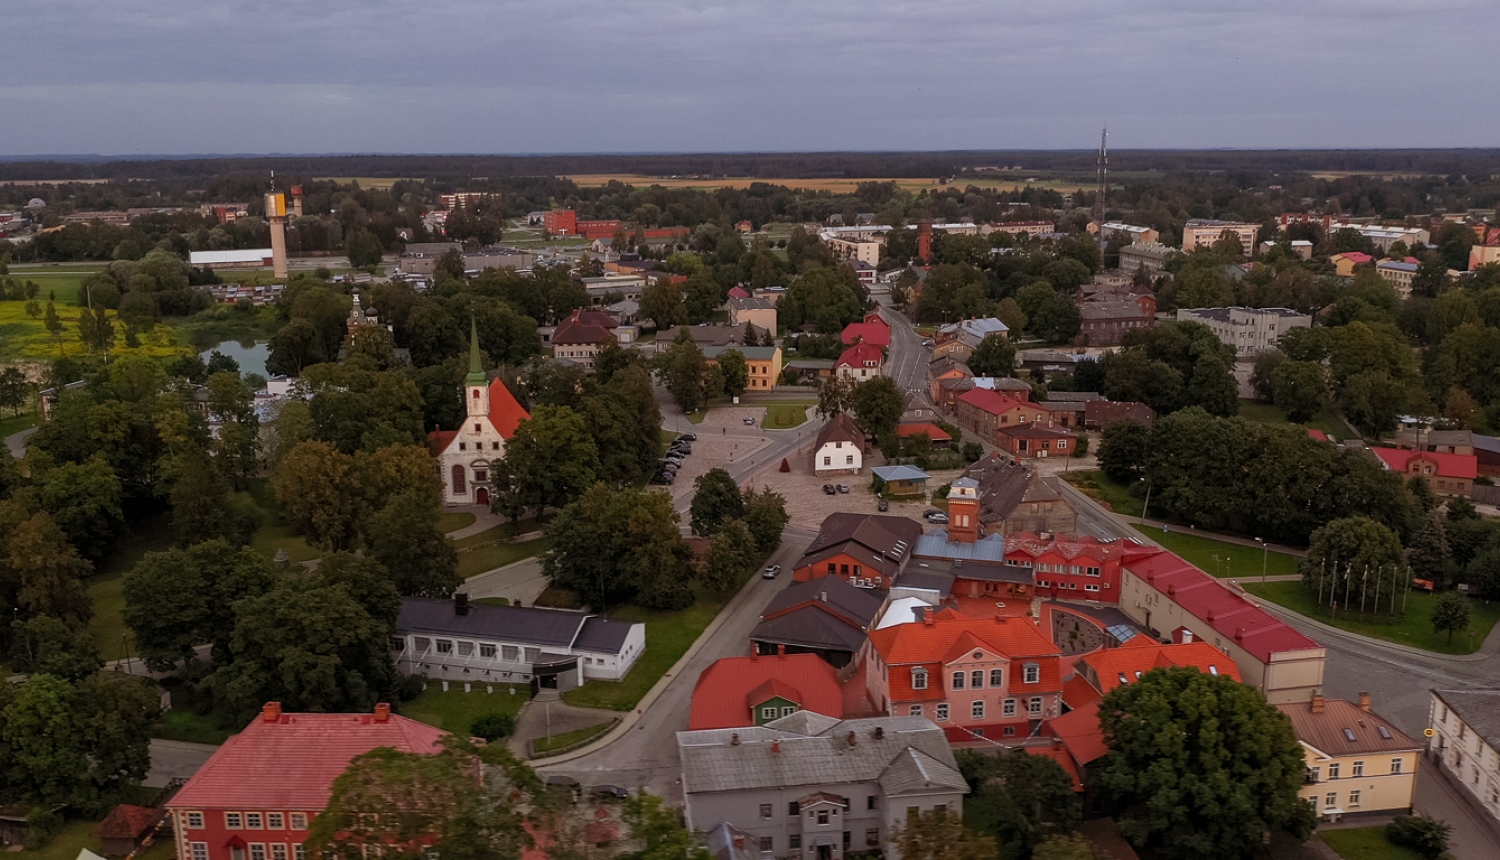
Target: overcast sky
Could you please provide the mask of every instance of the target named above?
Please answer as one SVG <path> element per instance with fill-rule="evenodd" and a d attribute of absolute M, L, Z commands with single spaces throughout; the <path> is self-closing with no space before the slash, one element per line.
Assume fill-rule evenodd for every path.
<path fill-rule="evenodd" d="M 1093 148 L 1106 121 L 1116 148 L 1500 147 L 1500 117 L 1493 88 L 1500 23 L 1495 0 L 1046 0 L 553 0 L 544 3 L 503 0 L 232 0 L 43 0 L 3 4 L 4 62 L 0 64 L 0 154 L 79 153 L 120 154 L 378 152 L 446 153 Z"/>

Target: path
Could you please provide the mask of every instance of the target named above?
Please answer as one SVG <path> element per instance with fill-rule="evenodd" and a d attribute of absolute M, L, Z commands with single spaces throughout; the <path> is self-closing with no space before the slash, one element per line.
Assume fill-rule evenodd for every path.
<path fill-rule="evenodd" d="M 5 437 L 5 443 L 12 456 L 18 459 L 22 458 L 25 453 L 25 448 L 27 440 L 39 429 L 34 427 L 17 432 Z"/>
<path fill-rule="evenodd" d="M 165 787 L 173 778 L 191 778 L 219 747 L 212 745 L 157 739 L 151 739 L 150 744 L 151 766 L 142 784 L 155 788 Z"/>
<path fill-rule="evenodd" d="M 607 723 L 622 716 L 620 712 L 574 706 L 565 702 L 555 690 L 542 690 L 532 699 L 524 704 L 517 716 L 515 732 L 506 742 L 512 752 L 523 759 L 528 756 L 530 741 L 556 736 Z"/>
<path fill-rule="evenodd" d="M 548 584 L 548 579 L 542 574 L 540 558 L 531 557 L 465 579 L 464 588 L 471 600 L 494 597 L 505 597 L 514 604 L 518 602 L 531 607 Z"/>
<path fill-rule="evenodd" d="M 446 534 L 449 539 L 456 541 L 474 535 L 503 524 L 508 521 L 505 516 L 493 513 L 487 505 L 470 505 L 449 507 L 444 509 L 443 513 L 472 513 L 475 517 L 475 522 L 468 526 L 453 531 Z"/>

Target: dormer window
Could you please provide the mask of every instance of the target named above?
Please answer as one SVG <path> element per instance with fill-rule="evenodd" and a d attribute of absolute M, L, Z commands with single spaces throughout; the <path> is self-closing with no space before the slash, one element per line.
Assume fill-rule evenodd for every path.
<path fill-rule="evenodd" d="M 928 674 L 925 669 L 917 668 L 911 669 L 911 685 L 914 690 L 925 690 L 928 686 Z"/>

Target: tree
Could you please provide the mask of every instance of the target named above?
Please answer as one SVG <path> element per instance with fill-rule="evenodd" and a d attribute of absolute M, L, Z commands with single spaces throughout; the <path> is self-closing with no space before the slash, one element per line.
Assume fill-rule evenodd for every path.
<path fill-rule="evenodd" d="M 379 266 L 384 250 L 378 237 L 365 230 L 360 230 L 351 234 L 346 240 L 346 252 L 350 265 L 355 268 L 364 269 Z"/>
<path fill-rule="evenodd" d="M 1434 632 L 1447 632 L 1447 644 L 1451 645 L 1454 631 L 1468 630 L 1471 614 L 1469 599 L 1464 595 L 1455 591 L 1448 591 L 1439 595 L 1432 611 L 1432 623 Z"/>
<path fill-rule="evenodd" d="M 958 766 L 970 788 L 971 796 L 982 805 L 993 809 L 993 835 L 1000 847 L 1000 856 L 1028 856 L 1037 845 L 1051 836 L 1070 830 L 1080 818 L 1080 805 L 1073 789 L 1073 780 L 1054 760 L 1018 752 L 989 755 L 975 751 L 960 750 L 956 754 Z"/>
<path fill-rule="evenodd" d="M 702 567 L 702 581 L 709 587 L 721 592 L 728 591 L 738 584 L 741 576 L 757 564 L 758 556 L 756 541 L 743 520 L 735 519 L 724 523 L 712 536 Z"/>
<path fill-rule="evenodd" d="M 220 420 L 220 427 L 213 444 L 215 460 L 225 474 L 241 481 L 249 478 L 258 468 L 260 422 L 256 412 L 254 395 L 237 372 L 212 372 L 207 379 L 210 412 Z"/>
<path fill-rule="evenodd" d="M 83 579 L 92 573 L 92 566 L 77 554 L 48 514 L 37 513 L 13 526 L 8 544 L 8 572 L 14 583 L 14 607 L 23 619 L 43 615 L 59 618 L 75 626 L 86 624 L 92 614 L 92 602 L 83 584 Z"/>
<path fill-rule="evenodd" d="M 853 412 L 860 426 L 867 434 L 878 437 L 893 432 L 898 424 L 905 410 L 905 399 L 896 381 L 888 376 L 879 376 L 857 385 L 852 400 Z"/>
<path fill-rule="evenodd" d="M 1008 330 L 1018 334 L 1027 330 L 1029 323 L 1028 317 L 1014 298 L 1006 297 L 997 304 L 995 314 L 996 318 L 1006 325 Z"/>
<path fill-rule="evenodd" d="M 1400 578 L 1395 572 L 1405 569 L 1406 564 L 1398 535 L 1394 530 L 1366 516 L 1355 516 L 1333 520 L 1312 533 L 1308 553 L 1300 564 L 1303 585 L 1308 591 L 1321 595 L 1318 602 L 1331 601 L 1345 608 L 1347 594 L 1350 601 L 1358 598 L 1363 590 L 1369 590 L 1377 601 L 1392 598 Z"/>
<path fill-rule="evenodd" d="M 745 493 L 743 519 L 755 540 L 757 550 L 764 556 L 780 545 L 782 533 L 789 521 L 784 497 L 767 487 L 759 491 L 750 490 Z"/>
<path fill-rule="evenodd" d="M 401 596 L 448 597 L 463 581 L 457 573 L 457 548 L 438 528 L 439 507 L 432 495 L 418 491 L 406 491 L 398 494 L 371 518 L 366 541 L 371 558 L 389 570 Z"/>
<path fill-rule="evenodd" d="M 679 520 L 668 495 L 636 489 L 616 489 L 598 483 L 560 511 L 546 529 L 553 542 L 541 561 L 543 573 L 557 586 L 571 590 L 596 608 L 631 601 L 658 608 L 684 608 L 692 603 L 690 550 L 679 532 Z"/>
<path fill-rule="evenodd" d="M 1253 856 L 1259 848 L 1264 831 L 1282 829 L 1303 840 L 1313 831 L 1314 810 L 1297 795 L 1305 776 L 1303 753 L 1290 722 L 1254 688 L 1228 678 L 1184 667 L 1154 670 L 1108 694 L 1099 706 L 1100 725 L 1109 753 L 1100 782 L 1121 803 L 1120 829 L 1138 850 L 1150 856 L 1181 860 L 1214 857 L 1236 860 Z"/>
<path fill-rule="evenodd" d="M 1392 843 L 1410 848 L 1426 860 L 1437 860 L 1444 855 L 1448 848 L 1452 827 L 1445 822 L 1423 814 L 1410 816 L 1397 816 L 1386 828 L 1386 836 Z"/>
<path fill-rule="evenodd" d="M 695 492 L 690 507 L 691 527 L 694 534 L 709 537 L 717 533 L 721 526 L 730 521 L 741 519 L 745 514 L 745 501 L 738 486 L 726 470 L 714 467 L 696 479 L 694 483 Z"/>
<path fill-rule="evenodd" d="M 816 410 L 820 417 L 828 418 L 842 412 L 852 411 L 855 390 L 860 385 L 852 377 L 837 374 L 821 381 L 818 393 L 818 403 Z"/>
<path fill-rule="evenodd" d="M 597 448 L 584 417 L 565 406 L 544 405 L 536 406 L 530 418 L 521 422 L 505 447 L 503 474 L 508 480 L 508 485 L 497 485 L 495 505 L 529 509 L 540 519 L 548 507 L 561 507 L 576 498 L 597 479 L 600 467 Z M 502 501 L 499 496 L 510 496 Z"/>
<path fill-rule="evenodd" d="M 1441 503 L 1424 475 L 1414 475 L 1406 481 L 1406 487 L 1415 503 L 1423 513 L 1430 512 L 1436 509 Z"/>
<path fill-rule="evenodd" d="M 1440 587 L 1445 583 L 1451 560 L 1451 553 L 1442 516 L 1437 510 L 1431 510 L 1423 517 L 1421 526 L 1412 537 L 1407 550 L 1407 563 L 1415 576 L 1431 580 Z"/>
<path fill-rule="evenodd" d="M 1031 860 L 1096 860 L 1093 845 L 1089 840 L 1079 834 L 1060 834 L 1049 837 L 1038 845 L 1031 854 Z"/>
<path fill-rule="evenodd" d="M 44 326 L 51 336 L 57 339 L 59 352 L 61 355 L 62 343 L 62 334 L 64 326 L 57 312 L 53 300 L 48 300 L 44 315 Z"/>
<path fill-rule="evenodd" d="M 680 330 L 672 345 L 657 359 L 656 368 L 657 374 L 682 412 L 691 414 L 703 408 L 710 394 L 708 390 L 708 366 L 701 350 L 692 340 L 690 332 L 685 328 Z"/>
<path fill-rule="evenodd" d="M 1327 394 L 1326 373 L 1322 365 L 1310 362 L 1284 361 L 1273 370 L 1271 380 L 1274 402 L 1293 423 L 1304 423 L 1311 420 L 1322 410 Z"/>
<path fill-rule="evenodd" d="M 89 631 L 81 625 L 71 626 L 56 618 L 48 616 L 36 616 L 24 622 L 17 621 L 12 623 L 11 664 L 19 673 L 52 675 L 71 682 L 76 682 L 99 672 L 104 663 Z"/>
<path fill-rule="evenodd" d="M 713 855 L 681 823 L 675 810 L 665 805 L 660 797 L 641 791 L 626 799 L 622 817 L 629 826 L 633 837 L 645 843 L 643 849 L 632 856 L 638 860 L 711 860 Z"/>
<path fill-rule="evenodd" d="M 152 671 L 169 671 L 177 662 L 192 660 L 196 646 L 210 643 L 215 661 L 227 660 L 235 619 L 234 603 L 240 600 L 263 595 L 274 587 L 275 573 L 267 559 L 249 547 L 235 547 L 222 540 L 210 540 L 181 549 L 147 553 L 125 577 L 121 587 L 125 601 L 124 620 L 133 633 L 136 647 Z"/>
<path fill-rule="evenodd" d="M 30 384 L 24 372 L 16 367 L 6 367 L 0 374 L 0 407 L 10 407 L 15 415 L 19 416 L 21 407 L 28 405 L 30 390 Z"/>
<path fill-rule="evenodd" d="M 737 397 L 744 393 L 749 381 L 749 368 L 744 354 L 738 350 L 730 349 L 720 354 L 718 361 L 718 367 L 723 376 L 724 392 L 727 396 Z"/>
<path fill-rule="evenodd" d="M 687 316 L 687 310 L 680 287 L 667 278 L 657 278 L 642 291 L 640 302 L 640 310 L 641 316 L 652 319 L 657 329 L 669 328 L 685 321 Z"/>
<path fill-rule="evenodd" d="M 988 334 L 971 355 L 968 364 L 975 376 L 1006 377 L 1013 375 L 1015 363 L 1016 347 L 1011 339 L 1001 334 Z"/>
<path fill-rule="evenodd" d="M 1272 376 L 1279 366 L 1289 360 L 1287 355 L 1276 349 L 1270 349 L 1260 353 L 1256 358 L 1250 380 L 1251 386 L 1255 393 L 1256 398 L 1262 402 L 1273 402 L 1275 389 Z"/>
<path fill-rule="evenodd" d="M 354 459 L 323 440 L 309 440 L 296 445 L 284 457 L 271 481 L 284 517 L 300 533 L 317 545 L 334 551 L 351 547 L 357 535 L 361 507 L 354 491 Z"/>
<path fill-rule="evenodd" d="M 903 860 L 992 860 L 996 855 L 996 847 L 994 838 L 977 836 L 966 829 L 958 815 L 949 816 L 944 808 L 939 807 L 917 814 L 908 813 L 906 821 L 893 827 L 890 840 L 896 847 Z"/>

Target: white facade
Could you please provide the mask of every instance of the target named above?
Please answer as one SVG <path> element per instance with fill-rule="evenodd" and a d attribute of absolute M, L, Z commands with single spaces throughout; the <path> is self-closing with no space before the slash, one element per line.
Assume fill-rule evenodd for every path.
<path fill-rule="evenodd" d="M 1500 706 L 1500 689 L 1466 691 L 1432 690 L 1428 727 L 1434 734 L 1428 741 L 1428 752 L 1444 773 L 1463 787 L 1486 816 L 1486 822 L 1492 829 L 1500 825 L 1500 737 L 1496 736 L 1496 711 Z"/>
<path fill-rule="evenodd" d="M 814 467 L 815 474 L 819 475 L 844 472 L 859 473 L 862 468 L 862 452 L 859 445 L 850 441 L 832 440 L 825 443 L 815 452 Z"/>
<path fill-rule="evenodd" d="M 1237 356 L 1254 356 L 1275 346 L 1281 335 L 1291 328 L 1310 327 L 1311 317 L 1286 308 L 1266 308 L 1229 307 L 1221 308 L 1178 309 L 1177 320 L 1198 322 L 1207 325 L 1222 342 L 1234 348 Z"/>

